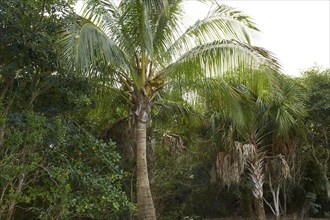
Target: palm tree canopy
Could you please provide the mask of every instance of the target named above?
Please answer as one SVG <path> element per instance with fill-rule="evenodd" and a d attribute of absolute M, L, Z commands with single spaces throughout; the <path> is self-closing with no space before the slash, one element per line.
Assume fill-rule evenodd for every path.
<path fill-rule="evenodd" d="M 78 22 L 70 24 L 63 33 L 63 37 L 61 41 L 64 57 L 71 68 L 79 72 L 91 74 L 108 74 L 121 84 L 126 86 L 130 90 L 140 90 L 144 86 L 150 88 L 145 92 L 157 91 L 159 84 L 163 84 L 164 76 L 186 78 L 212 76 L 219 76 L 232 69 L 244 65 L 251 67 L 259 67 L 264 65 L 277 70 L 279 66 L 277 61 L 271 53 L 262 48 L 250 46 L 250 33 L 258 30 L 249 17 L 242 12 L 222 4 L 215 4 L 206 17 L 185 29 L 183 23 L 184 17 L 182 0 L 170 0 L 154 1 L 142 0 L 134 1 L 126 0 L 115 4 L 111 1 L 101 0 L 86 0 L 83 15 Z M 100 71 L 100 66 L 107 66 L 107 71 Z"/>

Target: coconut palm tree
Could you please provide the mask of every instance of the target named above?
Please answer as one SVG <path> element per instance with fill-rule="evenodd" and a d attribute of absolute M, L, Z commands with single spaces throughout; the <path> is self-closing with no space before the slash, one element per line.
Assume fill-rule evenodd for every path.
<path fill-rule="evenodd" d="M 168 83 L 187 80 L 191 82 L 211 76 L 219 76 L 232 69 L 244 65 L 250 68 L 266 66 L 276 69 L 278 65 L 273 56 L 267 51 L 262 48 L 250 46 L 250 32 L 258 30 L 248 16 L 237 10 L 221 4 L 216 4 L 203 20 L 199 20 L 188 28 L 184 28 L 183 0 L 161 0 L 157 1 L 143 0 L 124 0 L 119 2 L 102 0 L 86 0 L 83 15 L 70 25 L 63 32 L 60 43 L 68 69 L 84 76 L 92 76 L 97 78 L 107 87 L 113 87 L 121 90 L 124 98 L 129 103 L 135 131 L 137 174 L 137 193 L 138 215 L 139 219 L 156 219 L 155 211 L 150 189 L 148 174 L 146 154 L 146 132 L 151 122 L 151 110 L 154 106 L 155 100 L 160 98 L 159 92 L 166 88 Z"/>

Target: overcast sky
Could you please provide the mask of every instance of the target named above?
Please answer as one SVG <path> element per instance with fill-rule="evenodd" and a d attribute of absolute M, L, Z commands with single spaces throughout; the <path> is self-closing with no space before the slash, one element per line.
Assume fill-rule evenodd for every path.
<path fill-rule="evenodd" d="M 268 0 L 260 1 L 256 1 L 239 0 L 233 1 L 225 0 L 220 2 L 241 10 L 253 18 L 261 32 L 253 44 L 264 47 L 274 53 L 280 61 L 282 65 L 283 73 L 293 76 L 298 76 L 302 70 L 312 67 L 316 64 L 324 68 L 330 68 L 330 0 L 310 0 L 300 1 L 296 0 L 288 1 L 280 0 L 272 1 Z M 186 6 L 189 12 L 189 16 L 191 20 L 197 17 L 202 17 L 206 14 L 208 10 L 206 6 L 202 6 L 196 1 L 187 1 Z"/>
<path fill-rule="evenodd" d="M 218 2 L 223 3 L 241 10 L 253 18 L 261 32 L 258 37 L 254 42 L 255 45 L 263 47 L 273 52 L 281 62 L 283 73 L 293 76 L 299 76 L 301 71 L 316 65 L 326 68 L 330 68 L 330 0 L 274 0 L 273 1 L 267 0 L 224 0 Z M 200 3 L 195 0 L 188 0 L 184 3 L 187 9 L 188 20 L 191 22 L 204 17 L 207 13 L 209 7 Z"/>

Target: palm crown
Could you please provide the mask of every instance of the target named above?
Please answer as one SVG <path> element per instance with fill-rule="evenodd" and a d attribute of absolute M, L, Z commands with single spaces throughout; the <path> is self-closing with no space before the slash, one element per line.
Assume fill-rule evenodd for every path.
<path fill-rule="evenodd" d="M 258 30 L 247 15 L 230 7 L 217 4 L 204 19 L 198 21 L 183 31 L 183 0 L 157 1 L 121 1 L 118 6 L 109 1 L 89 0 L 85 4 L 85 9 L 80 23 L 69 26 L 62 41 L 65 57 L 70 65 L 79 71 L 92 73 L 96 66 L 105 65 L 111 68 L 110 72 L 102 73 L 114 77 L 123 85 L 129 85 L 130 89 L 142 89 L 142 84 L 150 89 L 154 87 L 157 80 L 167 75 L 177 73 L 186 77 L 202 75 L 220 75 L 233 68 L 244 64 L 254 67 L 265 64 L 274 68 L 278 67 L 276 60 L 269 52 L 261 48 L 250 46 L 250 32 Z"/>

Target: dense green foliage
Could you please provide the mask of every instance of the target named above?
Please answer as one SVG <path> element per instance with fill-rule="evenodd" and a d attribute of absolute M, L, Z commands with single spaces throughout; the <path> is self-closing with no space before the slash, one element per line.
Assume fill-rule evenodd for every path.
<path fill-rule="evenodd" d="M 115 151 L 115 146 L 111 142 L 107 144 L 97 139 L 85 129 L 71 123 L 67 123 L 59 117 L 47 118 L 41 114 L 30 112 L 11 113 L 7 117 L 7 124 L 1 154 L 1 187 L 3 195 L 2 200 L 2 212 L 6 212 L 14 202 L 18 207 L 15 216 L 15 220 L 19 216 L 30 216 L 30 218 L 55 219 L 67 219 L 68 217 L 81 216 L 101 218 L 109 218 L 128 205 L 125 194 L 122 192 L 120 182 L 124 174 L 119 168 L 118 164 L 120 157 Z"/>
<path fill-rule="evenodd" d="M 305 145 L 306 154 L 305 161 L 306 165 L 302 181 L 303 185 L 302 186 L 311 199 L 310 211 L 317 216 L 323 216 L 330 212 L 330 207 L 330 146 L 329 142 L 330 128 L 329 124 L 330 122 L 330 70 L 328 69 L 323 71 L 316 67 L 314 67 L 302 73 L 301 81 L 306 90 L 306 105 L 309 110 L 308 126 L 308 130 L 306 135 L 307 139 Z"/>
<path fill-rule="evenodd" d="M 115 144 L 111 141 L 106 143 L 99 139 L 93 132 L 93 125 L 89 123 L 86 117 L 92 106 L 91 83 L 73 77 L 61 67 L 56 45 L 57 33 L 71 16 L 72 10 L 69 5 L 73 2 L 63 1 L 14 1 L 1 1 L 0 8 L 0 33 L 1 37 L 0 46 L 0 116 L 0 187 L 1 191 L 0 208 L 0 218 L 13 219 L 66 219 L 78 217 L 86 217 L 102 219 L 114 218 L 120 213 L 130 209 L 134 211 L 134 205 L 129 203 L 125 194 L 122 189 L 121 182 L 125 174 L 119 166 L 120 157 L 116 150 Z"/>
<path fill-rule="evenodd" d="M 136 151 L 131 108 L 134 100 L 130 89 L 139 87 L 141 82 L 127 81 L 131 86 L 125 87 L 124 79 L 102 76 L 91 79 L 78 76 L 74 68 L 68 69 L 61 56 L 61 38 L 69 23 L 79 25 L 87 22 L 73 12 L 74 1 L 38 0 L 0 0 L 0 219 L 136 219 Z M 147 153 L 150 183 L 158 218 L 163 220 L 212 218 L 230 216 L 252 217 L 255 213 L 253 188 L 255 184 L 251 178 L 251 167 L 246 165 L 235 181 L 222 179 L 217 166 L 219 155 L 225 155 L 231 159 L 229 168 L 238 161 L 234 152 L 236 142 L 254 144 L 264 161 L 264 175 L 263 196 L 270 206 L 265 203 L 266 214 L 272 215 L 275 205 L 273 193 L 278 185 L 281 215 L 329 217 L 330 213 L 330 70 L 310 69 L 303 72 L 301 78 L 292 78 L 277 73 L 261 70 L 239 69 L 222 77 L 192 77 L 183 71 L 191 71 L 190 64 L 200 61 L 200 57 L 192 58 L 175 50 L 171 51 L 183 56 L 187 62 L 177 63 L 175 67 L 182 70 L 171 72 L 177 76 L 182 74 L 182 78 L 165 81 L 167 74 L 150 82 L 150 90 L 155 92 L 151 117 L 152 123 L 147 132 Z M 146 51 L 162 61 L 160 66 L 168 62 L 167 51 L 164 45 L 169 36 L 157 35 L 154 48 L 145 41 Z M 98 72 L 115 70 L 102 65 L 101 56 L 89 61 L 98 64 Z M 127 31 L 135 23 L 128 19 L 122 27 Z M 139 31 L 135 30 L 135 35 L 125 37 L 138 45 L 132 38 L 140 39 Z M 131 51 L 129 45 L 120 45 L 128 58 Z M 152 8 L 165 9 L 151 1 L 143 1 Z M 221 69 L 217 60 L 208 71 Z M 198 49 L 187 44 L 185 49 L 198 53 Z M 213 24 L 209 23 L 199 31 L 211 30 Z M 189 37 L 206 34 L 206 32 L 190 33 Z M 230 37 L 241 38 L 245 35 L 231 33 Z M 171 6 L 172 13 L 179 9 Z M 198 22 L 193 28 L 201 28 Z M 164 68 L 169 73 L 174 69 Z M 233 168 L 231 175 L 236 177 Z M 118 80 L 124 84 L 118 86 Z M 127 4 L 123 8 L 132 6 Z"/>

